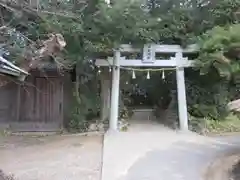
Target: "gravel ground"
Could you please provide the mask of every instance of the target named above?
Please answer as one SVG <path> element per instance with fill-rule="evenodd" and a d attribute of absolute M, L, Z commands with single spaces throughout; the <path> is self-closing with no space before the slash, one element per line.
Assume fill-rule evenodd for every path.
<path fill-rule="evenodd" d="M 87 136 L 73 135 L 68 135 L 66 136 L 54 136 L 42 137 L 20 136 L 14 136 L 0 137 L 0 168 L 7 174 L 13 174 L 16 180 L 68 180 L 100 180 L 102 157 L 102 136 L 100 135 Z"/>

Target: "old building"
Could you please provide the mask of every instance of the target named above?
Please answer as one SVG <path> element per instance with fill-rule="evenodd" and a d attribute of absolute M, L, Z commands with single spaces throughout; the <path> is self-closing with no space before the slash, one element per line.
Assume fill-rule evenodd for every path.
<path fill-rule="evenodd" d="M 21 80 L 20 76 L 28 74 L 20 70 L 16 70 L 17 68 L 10 69 L 11 67 L 5 63 L 5 68 L 3 68 L 3 62 L 0 68 L 1 75 L 0 100 L 0 127 L 5 129 L 8 128 L 14 131 L 60 131 L 64 126 L 64 124 L 68 119 L 70 111 L 70 102 L 72 95 L 72 83 L 69 73 L 60 73 L 56 67 L 56 66 L 49 64 L 41 70 L 37 69 L 32 69 L 24 81 L 19 81 Z"/>

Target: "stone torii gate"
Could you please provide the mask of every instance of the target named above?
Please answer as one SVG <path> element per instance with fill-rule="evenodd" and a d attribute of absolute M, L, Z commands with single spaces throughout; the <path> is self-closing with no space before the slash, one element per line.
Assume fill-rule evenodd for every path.
<path fill-rule="evenodd" d="M 109 131 L 117 131 L 118 127 L 118 111 L 119 105 L 120 75 L 120 71 L 121 67 L 158 67 L 164 68 L 175 67 L 176 69 L 177 90 L 178 100 L 178 112 L 179 116 L 180 130 L 187 131 L 188 129 L 188 118 L 186 97 L 185 80 L 184 72 L 184 68 L 193 66 L 193 60 L 188 60 L 188 58 L 182 55 L 185 54 L 197 52 L 197 49 L 195 45 L 188 46 L 188 47 L 183 49 L 178 45 L 167 45 L 145 44 L 143 50 L 143 55 L 142 59 L 127 59 L 120 54 L 124 53 L 128 53 L 141 52 L 141 49 L 134 48 L 130 45 L 122 45 L 119 49 L 114 51 L 114 57 L 110 57 L 107 59 L 96 59 L 95 65 L 100 67 L 103 66 L 108 66 L 112 67 L 112 80 L 111 97 L 110 110 L 109 127 Z M 163 53 L 174 54 L 174 56 L 169 59 L 157 59 L 156 53 Z"/>

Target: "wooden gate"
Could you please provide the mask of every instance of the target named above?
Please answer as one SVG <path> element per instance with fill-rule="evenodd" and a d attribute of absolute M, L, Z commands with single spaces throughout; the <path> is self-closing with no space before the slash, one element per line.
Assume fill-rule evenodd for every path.
<path fill-rule="evenodd" d="M 58 130 L 62 127 L 63 123 L 63 85 L 60 79 L 56 77 L 47 77 L 49 78 L 41 77 L 32 78 L 32 85 L 30 84 L 21 88 L 20 92 L 20 96 L 21 100 L 18 102 L 21 102 L 19 110 L 18 125 L 18 130 L 23 131 L 54 131 Z"/>

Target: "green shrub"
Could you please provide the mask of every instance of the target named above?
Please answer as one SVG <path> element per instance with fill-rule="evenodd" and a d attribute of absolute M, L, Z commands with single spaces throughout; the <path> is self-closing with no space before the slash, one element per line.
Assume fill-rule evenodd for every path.
<path fill-rule="evenodd" d="M 240 132 L 240 121 L 239 114 L 231 113 L 226 117 L 227 118 L 216 120 L 214 120 L 210 118 L 202 118 L 190 117 L 189 124 L 190 124 L 190 128 L 191 130 L 202 134 L 215 133 L 223 133 L 236 132 Z"/>
<path fill-rule="evenodd" d="M 69 131 L 74 132 L 86 132 L 88 129 L 89 125 L 89 121 L 87 121 L 85 114 L 81 112 L 81 108 L 76 106 L 73 110 L 71 114 L 71 118 L 68 124 Z"/>

